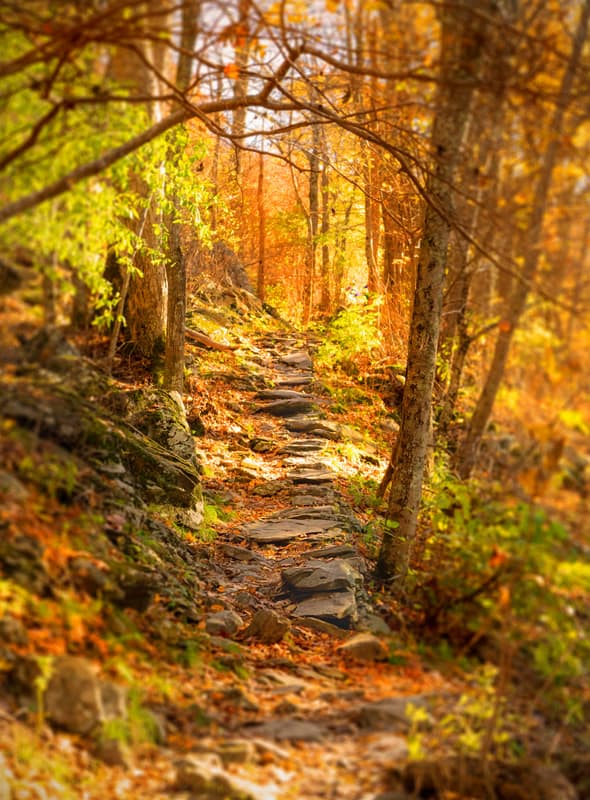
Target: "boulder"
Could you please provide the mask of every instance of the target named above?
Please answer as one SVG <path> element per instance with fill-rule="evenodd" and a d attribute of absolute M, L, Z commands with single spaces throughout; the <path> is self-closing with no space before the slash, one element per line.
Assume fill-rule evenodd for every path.
<path fill-rule="evenodd" d="M 242 633 L 242 638 L 253 638 L 267 644 L 276 643 L 281 641 L 290 628 L 289 620 L 270 609 L 259 609 L 254 615 L 250 623 Z"/>
<path fill-rule="evenodd" d="M 144 389 L 131 393 L 130 403 L 133 407 L 128 416 L 129 423 L 169 451 L 185 461 L 200 469 L 196 451 L 195 442 L 188 424 L 186 413 L 181 395 L 176 391 L 168 392 L 158 388 L 151 387 L 148 391 Z"/>
<path fill-rule="evenodd" d="M 225 772 L 218 757 L 213 754 L 188 754 L 176 762 L 176 771 L 175 790 L 187 790 L 200 800 L 259 800 L 263 797 L 267 800 L 274 800 L 276 794 L 271 787 L 258 785 L 251 782 Z"/>
<path fill-rule="evenodd" d="M 302 370 L 312 370 L 312 361 L 308 352 L 304 350 L 301 350 L 281 356 L 280 360 L 283 364 L 295 367 Z"/>
<path fill-rule="evenodd" d="M 92 664 L 83 658 L 65 656 L 56 659 L 44 696 L 44 706 L 47 717 L 54 725 L 72 733 L 87 735 L 98 729 L 101 724 L 111 719 L 125 719 L 127 715 L 126 690 L 113 683 L 101 680 Z"/>
<path fill-rule="evenodd" d="M 71 361 L 80 357 L 80 353 L 76 346 L 66 338 L 66 327 L 48 325 L 41 328 L 22 344 L 22 355 L 25 362 L 38 364 L 48 369 L 60 372 L 67 369 Z"/>
<path fill-rule="evenodd" d="M 0 571 L 4 577 L 9 578 L 29 591 L 42 595 L 49 588 L 50 580 L 44 562 L 45 546 L 36 538 L 23 534 L 17 534 L 9 537 L 4 531 L 0 537 Z"/>
<path fill-rule="evenodd" d="M 127 768 L 131 768 L 133 762 L 131 749 L 128 743 L 121 738 L 111 738 L 102 736 L 97 739 L 92 752 L 101 761 L 109 766 L 119 766 Z"/>
<path fill-rule="evenodd" d="M 336 592 L 324 593 L 312 596 L 298 603 L 294 611 L 294 616 L 303 617 L 314 617 L 347 627 L 352 627 L 357 618 L 357 608 L 355 595 L 353 591 Z"/>
<path fill-rule="evenodd" d="M 339 646 L 338 649 L 344 655 L 355 660 L 368 662 L 385 661 L 388 659 L 388 651 L 381 639 L 369 633 L 358 633 Z"/>
<path fill-rule="evenodd" d="M 289 588 L 295 592 L 305 594 L 310 594 L 328 592 L 337 592 L 343 590 L 351 590 L 362 582 L 361 576 L 346 560 L 335 560 L 327 561 L 310 559 L 304 565 L 287 568 L 282 571 L 282 578 Z"/>
<path fill-rule="evenodd" d="M 212 635 L 232 636 L 243 626 L 243 621 L 241 617 L 233 611 L 229 610 L 224 610 L 208 615 L 205 621 L 205 630 Z"/>
<path fill-rule="evenodd" d="M 0 415 L 15 420 L 24 427 L 33 429 L 42 438 L 49 439 L 67 450 L 73 451 L 100 470 L 103 465 L 115 464 L 117 469 L 123 468 L 119 485 L 128 492 L 135 492 L 144 502 L 161 504 L 186 510 L 201 518 L 203 505 L 198 466 L 187 450 L 180 455 L 140 431 L 137 426 L 139 420 L 131 414 L 136 424 L 127 423 L 124 418 L 130 405 L 135 407 L 136 403 L 123 392 L 117 391 L 101 377 L 88 370 L 77 373 L 73 370 L 67 382 L 57 388 L 54 382 L 40 378 L 14 380 L 0 388 Z M 170 446 L 178 444 L 173 435 L 166 440 Z M 112 420 L 114 415 L 120 418 L 116 424 Z"/>

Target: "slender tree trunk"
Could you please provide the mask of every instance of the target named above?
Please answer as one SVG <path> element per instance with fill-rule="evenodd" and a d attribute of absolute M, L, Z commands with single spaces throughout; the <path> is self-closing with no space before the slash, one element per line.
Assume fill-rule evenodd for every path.
<path fill-rule="evenodd" d="M 503 377 L 514 332 L 523 314 L 528 294 L 532 286 L 538 267 L 544 219 L 553 172 L 558 157 L 560 138 L 576 72 L 586 37 L 590 15 L 590 0 L 585 0 L 581 13 L 569 60 L 564 73 L 549 128 L 551 135 L 544 157 L 538 182 L 535 190 L 529 227 L 528 245 L 521 277 L 517 283 L 499 330 L 492 362 L 474 412 L 465 438 L 457 454 L 457 469 L 462 478 L 468 478 L 475 465 L 480 442 L 490 417 L 494 402 Z"/>
<path fill-rule="evenodd" d="M 320 164 L 319 154 L 320 148 L 320 133 L 318 124 L 312 124 L 312 145 L 308 154 L 309 170 L 309 179 L 308 202 L 309 206 L 308 221 L 308 249 L 304 290 L 303 323 L 307 324 L 311 318 L 313 307 L 316 267 L 317 242 L 319 225 L 319 198 Z"/>
<path fill-rule="evenodd" d="M 382 580 L 395 581 L 396 590 L 402 590 L 407 575 L 413 543 L 415 539 L 424 472 L 428 450 L 432 400 L 448 244 L 453 208 L 453 184 L 465 126 L 469 115 L 477 67 L 482 51 L 484 18 L 471 13 L 470 9 L 491 12 L 490 4 L 484 0 L 474 3 L 464 1 L 450 6 L 443 6 L 441 12 L 442 41 L 441 54 L 441 83 L 431 140 L 431 148 L 436 161 L 428 181 L 429 204 L 426 209 L 418 262 L 400 429 L 393 458 L 393 470 L 386 525 L 378 560 L 377 573 Z"/>
<path fill-rule="evenodd" d="M 134 275 L 130 282 L 125 313 L 128 336 L 138 354 L 149 359 L 154 366 L 162 356 L 166 333 L 168 292 L 165 267 L 143 252 L 135 255 L 135 264 L 140 274 Z M 161 0 L 146 0 L 142 5 L 145 12 L 144 23 L 145 31 L 139 33 L 136 46 L 142 57 L 132 49 L 117 49 L 110 67 L 110 73 L 121 84 L 134 87 L 141 91 L 147 86 L 156 98 L 160 92 L 156 75 L 149 65 L 162 72 L 164 65 L 165 43 L 156 41 L 163 26 L 167 26 L 168 20 L 162 13 Z M 153 209 L 149 207 L 147 220 L 142 235 L 148 247 L 157 249 L 159 244 L 153 233 L 153 225 L 157 220 Z M 131 181 L 133 190 L 140 196 L 147 198 L 148 188 L 140 175 L 133 175 Z M 149 107 L 153 122 L 161 119 L 161 104 L 155 101 Z M 136 233 L 140 223 L 135 223 Z M 142 39 L 141 33 L 148 34 Z"/>
<path fill-rule="evenodd" d="M 257 199 L 258 227 L 258 258 L 257 281 L 257 292 L 259 299 L 263 304 L 265 300 L 265 239 L 266 235 L 265 226 L 264 187 L 264 153 L 260 152 L 258 164 Z"/>
<path fill-rule="evenodd" d="M 340 231 L 336 237 L 334 251 L 333 266 L 334 284 L 333 299 L 334 307 L 338 308 L 342 305 L 343 299 L 343 283 L 346 258 L 346 253 L 348 229 L 353 205 L 351 200 L 346 207 L 343 220 L 341 224 Z"/>
<path fill-rule="evenodd" d="M 175 390 L 182 393 L 184 386 L 185 349 L 186 289 L 186 261 L 182 251 L 179 223 L 173 223 L 170 230 L 169 258 L 166 268 L 168 283 L 168 320 L 164 366 L 163 385 L 168 391 Z"/>
<path fill-rule="evenodd" d="M 375 156 L 367 143 L 363 142 L 362 147 L 363 154 L 364 184 L 365 228 L 365 255 L 368 279 L 367 286 L 369 294 L 375 294 L 378 289 L 378 263 L 377 256 L 379 244 L 379 218 L 374 196 L 376 189 L 374 177 L 375 171 L 372 160 Z"/>
<path fill-rule="evenodd" d="M 330 231 L 330 208 L 329 185 L 329 177 L 327 163 L 327 157 L 324 137 L 322 137 L 324 146 L 324 161 L 321 174 L 321 224 L 320 228 L 321 240 L 321 258 L 320 273 L 321 277 L 320 310 L 325 313 L 329 313 L 331 306 L 330 277 L 330 250 L 328 242 L 328 238 Z"/>
<path fill-rule="evenodd" d="M 245 236 L 244 215 L 245 203 L 244 174 L 241 148 L 243 144 L 242 138 L 246 125 L 246 107 L 240 107 L 233 112 L 231 130 L 232 136 L 236 137 L 234 144 L 234 166 L 235 196 L 233 201 L 234 219 L 233 223 L 238 241 L 238 254 L 242 263 L 245 259 L 244 244 Z M 247 96 L 249 81 L 247 70 L 252 39 L 250 28 L 250 0 L 238 0 L 238 19 L 234 36 L 234 64 L 238 73 L 237 78 L 233 82 L 234 95 L 242 100 Z"/>
<path fill-rule="evenodd" d="M 180 212 L 180 203 L 176 200 L 173 204 L 178 208 L 167 219 L 168 240 L 166 272 L 168 291 L 166 339 L 164 357 L 163 386 L 170 391 L 174 390 L 182 393 L 184 386 L 186 305 L 187 281 L 186 261 L 182 247 L 182 226 L 177 216 Z M 197 32 L 198 13 L 201 5 L 197 0 L 186 0 L 182 10 L 182 29 L 181 36 L 182 50 L 177 67 L 176 78 L 176 85 L 180 91 L 186 91 L 190 85 L 192 72 L 192 52 L 194 48 Z M 174 150 L 170 155 L 169 161 L 175 163 Z"/>

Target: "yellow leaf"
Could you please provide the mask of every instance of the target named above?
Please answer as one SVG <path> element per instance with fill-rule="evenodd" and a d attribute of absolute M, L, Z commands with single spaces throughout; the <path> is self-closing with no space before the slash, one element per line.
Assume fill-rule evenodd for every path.
<path fill-rule="evenodd" d="M 499 590 L 499 598 L 498 603 L 501 608 L 509 608 L 511 601 L 511 597 L 510 590 L 508 586 L 502 585 Z"/>
<path fill-rule="evenodd" d="M 235 80 L 239 78 L 239 72 L 240 74 L 239 67 L 234 63 L 229 63 L 224 68 L 224 73 L 229 79 Z"/>

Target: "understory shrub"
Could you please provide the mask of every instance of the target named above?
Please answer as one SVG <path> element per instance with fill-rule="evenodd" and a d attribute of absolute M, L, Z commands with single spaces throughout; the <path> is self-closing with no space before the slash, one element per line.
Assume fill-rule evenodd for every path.
<path fill-rule="evenodd" d="M 324 368 L 337 369 L 350 376 L 359 376 L 370 367 L 374 353 L 381 347 L 382 343 L 378 321 L 379 307 L 377 301 L 361 305 L 352 305 L 342 310 L 330 321 L 322 343 L 316 354 L 316 365 Z"/>
<path fill-rule="evenodd" d="M 409 592 L 424 629 L 433 637 L 444 640 L 463 653 L 482 653 L 509 656 L 510 660 L 528 664 L 536 678 L 538 697 L 551 705 L 557 704 L 572 719 L 582 719 L 580 686 L 587 678 L 587 665 L 590 657 L 588 604 L 590 600 L 590 562 L 575 546 L 563 526 L 551 520 L 542 509 L 504 497 L 498 487 L 484 487 L 476 482 L 460 482 L 440 463 L 435 470 L 427 493 L 421 540 L 416 549 Z"/>

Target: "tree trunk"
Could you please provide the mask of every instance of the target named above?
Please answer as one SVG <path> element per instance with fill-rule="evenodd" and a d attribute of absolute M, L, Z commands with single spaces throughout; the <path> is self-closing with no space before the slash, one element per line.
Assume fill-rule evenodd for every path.
<path fill-rule="evenodd" d="M 264 153 L 260 151 L 258 166 L 257 201 L 258 225 L 258 258 L 257 281 L 257 293 L 261 302 L 265 303 L 265 235 L 266 237 L 265 224 L 264 191 Z"/>
<path fill-rule="evenodd" d="M 149 359 L 154 367 L 163 352 L 166 332 L 168 292 L 165 267 L 145 253 L 138 253 L 135 257 L 135 265 L 140 272 L 131 279 L 125 312 L 128 336 L 138 354 Z M 117 48 L 110 69 L 111 76 L 120 83 L 144 92 L 146 85 L 155 98 L 160 94 L 159 80 L 150 65 L 161 74 L 166 46 L 164 41 L 157 38 L 168 23 L 168 17 L 163 14 L 159 0 L 147 0 L 143 5 L 145 13 L 144 22 L 146 38 L 142 38 L 141 31 L 135 44 L 142 57 L 132 49 Z M 148 248 L 158 249 L 159 244 L 153 233 L 153 225 L 158 220 L 151 205 L 142 235 Z M 147 199 L 148 189 L 140 175 L 132 177 L 132 190 Z M 156 122 L 161 116 L 160 104 L 156 101 L 150 104 L 151 119 Z M 136 221 L 135 228 L 137 233 L 140 223 Z"/>
<path fill-rule="evenodd" d="M 426 209 L 418 262 L 400 429 L 395 450 L 386 524 L 377 566 L 377 575 L 383 580 L 395 582 L 396 591 L 403 589 L 416 532 L 429 439 L 432 399 L 450 225 L 453 214 L 453 184 L 464 131 L 469 114 L 475 79 L 474 75 L 483 49 L 483 16 L 471 14 L 470 9 L 492 13 L 489 2 L 468 3 L 464 1 L 441 9 L 441 85 L 431 139 L 431 150 L 436 161 L 428 181 L 429 204 Z"/>
<path fill-rule="evenodd" d="M 319 225 L 319 195 L 320 163 L 319 159 L 320 137 L 319 124 L 312 124 L 312 146 L 308 153 L 309 171 L 309 178 L 308 201 L 309 205 L 308 220 L 308 248 L 303 299 L 303 321 L 306 325 L 311 318 L 313 307 L 316 266 L 317 240 Z"/>
<path fill-rule="evenodd" d="M 169 232 L 170 240 L 168 261 L 166 267 L 168 286 L 167 326 L 164 362 L 163 387 L 169 391 L 174 390 L 183 393 L 184 384 L 185 346 L 186 288 L 186 262 L 182 250 L 180 231 L 180 224 L 174 220 L 170 225 Z"/>
<path fill-rule="evenodd" d="M 329 313 L 331 308 L 330 275 L 330 249 L 328 243 L 328 237 L 330 230 L 330 209 L 329 186 L 329 179 L 325 148 L 324 145 L 324 161 L 321 174 L 321 224 L 320 228 L 321 240 L 321 260 L 320 273 L 321 277 L 320 310 L 325 313 Z"/>
<path fill-rule="evenodd" d="M 375 172 L 372 161 L 375 156 L 367 143 L 363 142 L 362 147 L 364 155 L 363 160 L 364 182 L 365 230 L 365 256 L 367 267 L 367 286 L 369 294 L 372 295 L 378 291 L 378 274 L 379 218 L 374 196 L 377 189 L 375 182 Z"/>
<path fill-rule="evenodd" d="M 590 15 L 590 0 L 585 0 L 581 13 L 569 60 L 562 78 L 554 112 L 549 127 L 551 137 L 546 149 L 538 182 L 535 190 L 531 216 L 528 228 L 528 245 L 522 273 L 517 283 L 499 329 L 493 359 L 464 440 L 457 454 L 457 469 L 462 478 L 468 478 L 475 465 L 480 442 L 490 417 L 494 402 L 502 380 L 514 332 L 523 314 L 528 294 L 536 274 L 540 255 L 543 224 L 553 172 L 559 152 L 560 138 L 577 68 L 585 41 Z"/>

